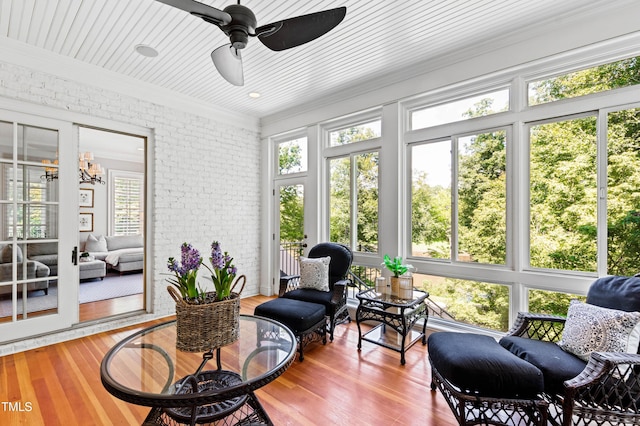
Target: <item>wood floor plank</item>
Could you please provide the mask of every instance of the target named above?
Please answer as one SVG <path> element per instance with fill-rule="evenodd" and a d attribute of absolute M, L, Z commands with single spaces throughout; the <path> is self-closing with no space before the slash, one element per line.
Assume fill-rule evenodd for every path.
<path fill-rule="evenodd" d="M 430 390 L 430 369 L 425 346 L 418 343 L 406 353 L 406 366 L 400 366 L 399 353 L 365 342 L 361 351 L 357 350 L 358 331 L 355 322 L 337 327 L 334 341 L 326 344 L 314 343 L 305 350 L 305 360 L 301 363 L 296 359 L 291 367 L 275 381 L 256 391 L 257 396 L 275 424 L 296 426 L 345 424 L 354 425 L 416 425 L 441 426 L 456 425 L 454 418 L 442 396 Z M 111 331 L 0 358 L 0 401 L 32 405 L 31 411 L 9 410 L 0 405 L 0 425 L 140 425 L 150 409 L 121 401 L 109 394 L 101 384 L 99 369 L 103 356 L 117 342 L 140 329 L 163 321 L 157 320 L 149 323 Z M 252 314 L 255 306 L 269 299 L 262 296 L 241 299 L 241 313 Z"/>

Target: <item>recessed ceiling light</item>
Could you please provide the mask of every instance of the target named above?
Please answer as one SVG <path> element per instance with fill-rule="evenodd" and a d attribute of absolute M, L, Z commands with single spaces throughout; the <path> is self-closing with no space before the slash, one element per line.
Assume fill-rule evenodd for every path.
<path fill-rule="evenodd" d="M 147 57 L 152 58 L 158 56 L 158 51 L 156 50 L 152 47 L 147 45 L 141 44 L 135 46 L 135 51 L 141 55 Z"/>
<path fill-rule="evenodd" d="M 262 95 L 260 93 L 256 92 L 250 92 L 248 95 L 249 97 L 254 98 L 258 98 Z"/>

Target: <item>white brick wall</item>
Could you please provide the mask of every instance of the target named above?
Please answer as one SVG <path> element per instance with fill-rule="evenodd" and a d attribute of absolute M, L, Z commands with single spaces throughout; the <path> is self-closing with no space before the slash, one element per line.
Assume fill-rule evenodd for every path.
<path fill-rule="evenodd" d="M 155 140 L 150 148 L 153 155 L 150 179 L 153 187 L 153 204 L 147 207 L 154 219 L 152 235 L 147 236 L 148 253 L 153 253 L 152 270 L 147 272 L 148 279 L 152 282 L 153 314 L 140 317 L 70 330 L 52 336 L 30 339 L 0 347 L 0 355 L 72 338 L 148 319 L 172 314 L 175 307 L 166 290 L 166 263 L 169 256 L 178 256 L 181 243 L 185 241 L 192 243 L 208 258 L 212 240 L 217 239 L 234 258 L 239 271 L 248 277 L 243 296 L 259 293 L 260 261 L 260 139 L 257 129 L 218 121 L 213 117 L 195 115 L 111 91 L 85 85 L 13 64 L 0 62 L 0 97 L 18 100 L 152 129 L 155 133 Z"/>

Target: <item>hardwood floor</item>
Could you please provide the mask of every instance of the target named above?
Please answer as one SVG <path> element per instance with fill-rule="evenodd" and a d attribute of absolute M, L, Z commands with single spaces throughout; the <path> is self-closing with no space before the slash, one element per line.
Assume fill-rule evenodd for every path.
<path fill-rule="evenodd" d="M 275 381 L 255 392 L 275 425 L 456 425 L 454 418 L 441 394 L 430 390 L 430 369 L 425 346 L 418 344 L 406 353 L 406 366 L 400 366 L 399 353 L 365 342 L 360 353 L 357 349 L 358 331 L 355 322 L 337 327 L 334 341 L 323 346 L 319 343 L 310 345 L 305 352 L 305 360 L 301 363 L 297 359 L 287 371 Z M 0 425 L 140 425 L 150 409 L 119 401 L 106 391 L 100 381 L 99 367 L 104 354 L 115 344 L 126 336 L 163 319 L 136 326 L 107 332 L 8 356 L 0 357 Z M 241 300 L 241 312 L 251 314 L 256 305 L 269 299 L 261 295 Z"/>
<path fill-rule="evenodd" d="M 135 311 L 144 309 L 144 294 L 134 294 L 134 295 L 119 297 L 117 298 L 85 303 L 79 305 L 79 318 L 81 322 L 103 318 L 111 316 Z"/>

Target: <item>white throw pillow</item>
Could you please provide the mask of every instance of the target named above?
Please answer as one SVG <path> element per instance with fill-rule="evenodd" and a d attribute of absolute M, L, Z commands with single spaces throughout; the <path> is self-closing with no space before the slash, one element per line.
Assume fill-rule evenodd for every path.
<path fill-rule="evenodd" d="M 588 362 L 590 352 L 616 352 L 637 353 L 640 339 L 640 312 L 628 312 L 600 307 L 573 300 L 570 304 L 565 325 L 559 346 L 566 351 L 571 353 Z"/>
<path fill-rule="evenodd" d="M 308 288 L 323 291 L 329 291 L 329 264 L 331 259 L 328 255 L 327 257 L 317 258 L 310 258 L 300 257 L 300 281 L 299 288 Z"/>
<path fill-rule="evenodd" d="M 97 237 L 90 233 L 87 238 L 84 251 L 89 252 L 100 253 L 107 252 L 107 243 L 105 237 L 101 235 Z"/>

